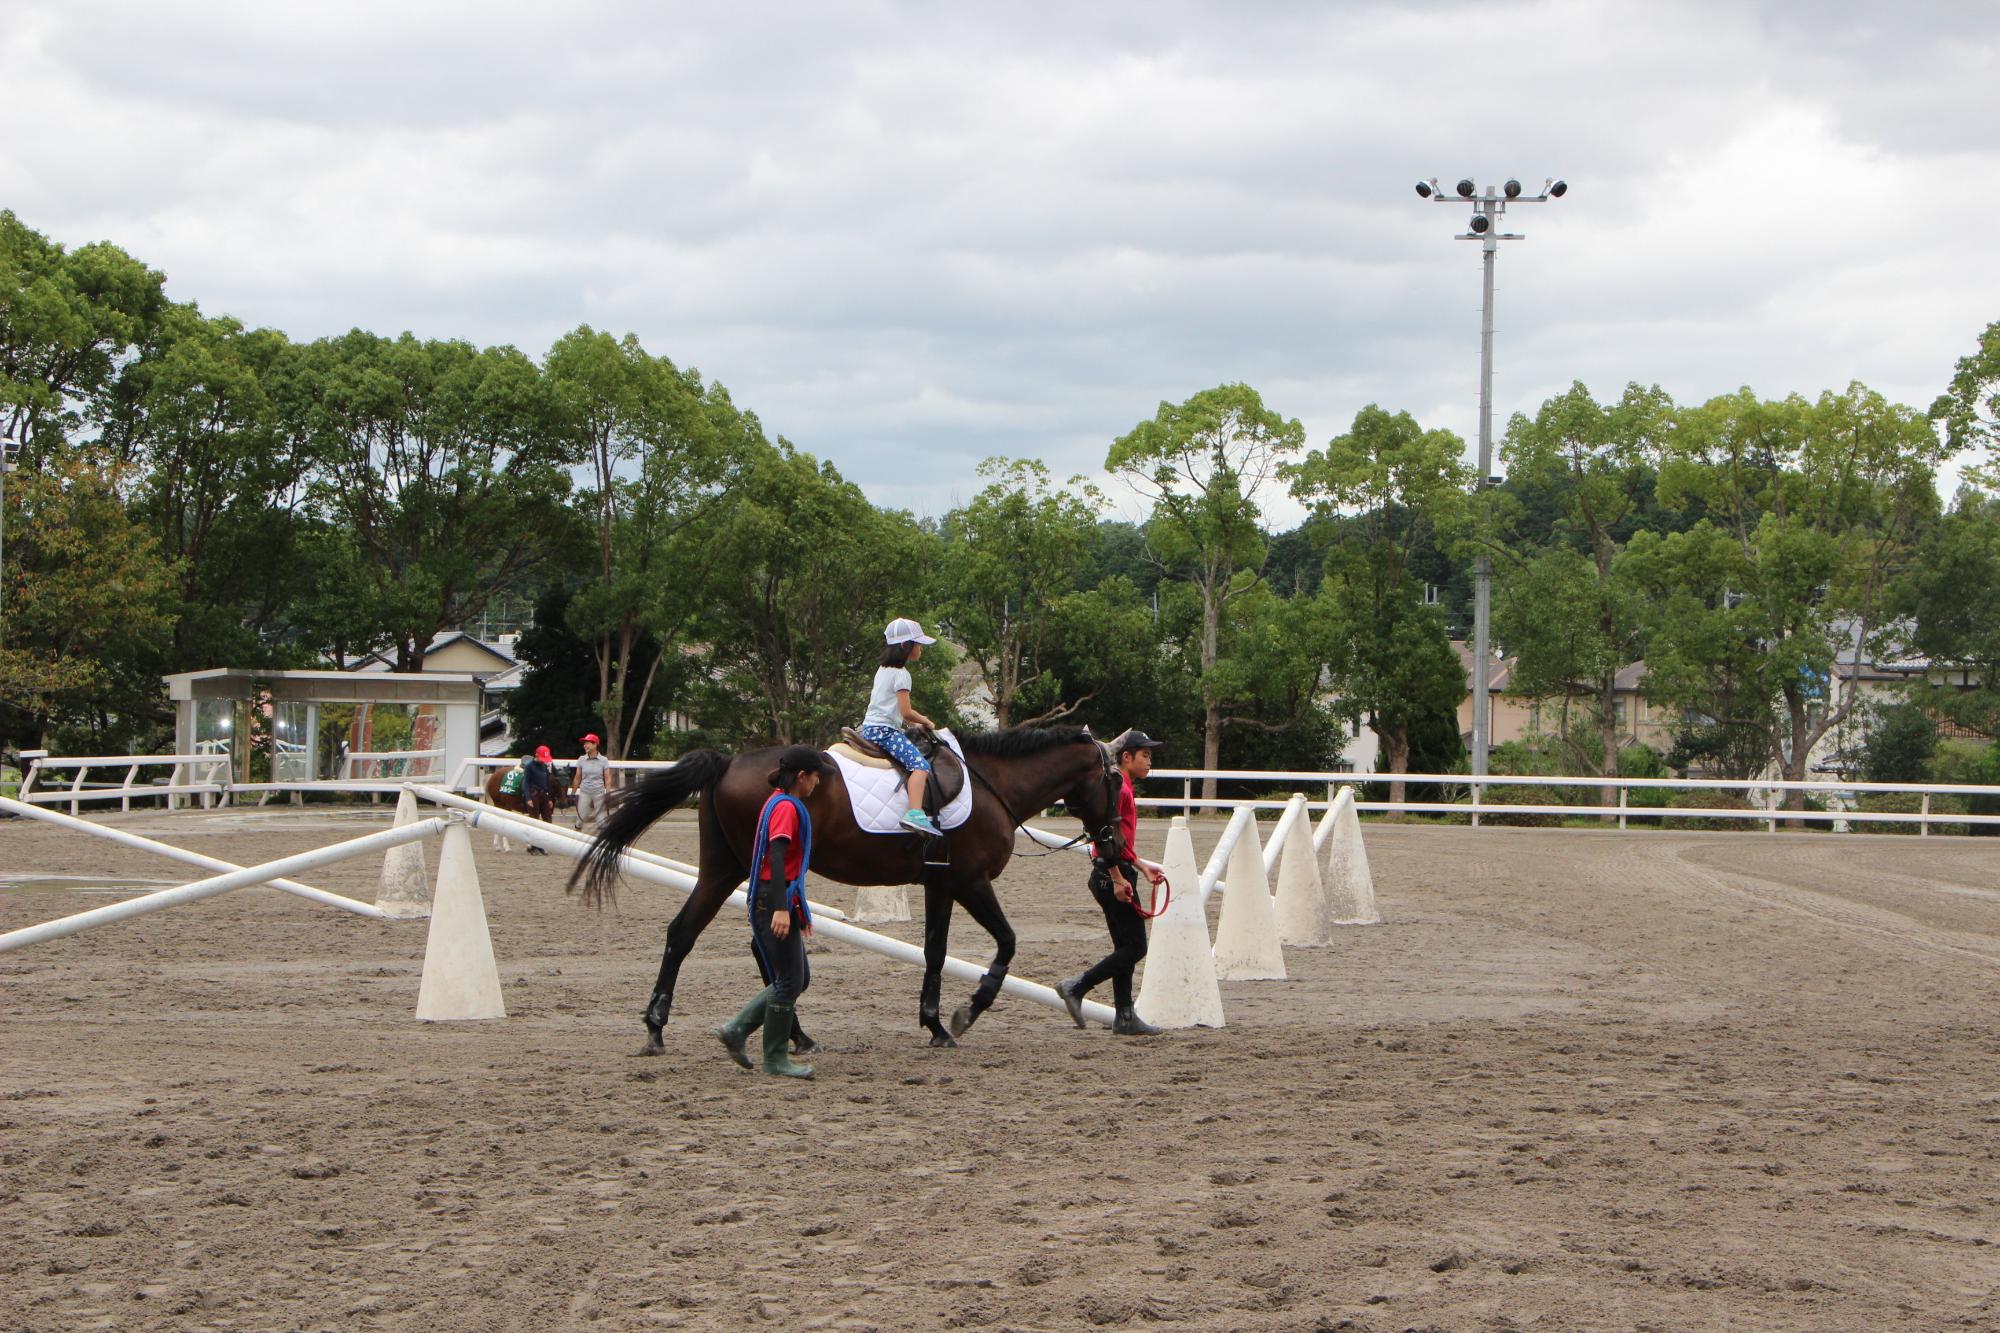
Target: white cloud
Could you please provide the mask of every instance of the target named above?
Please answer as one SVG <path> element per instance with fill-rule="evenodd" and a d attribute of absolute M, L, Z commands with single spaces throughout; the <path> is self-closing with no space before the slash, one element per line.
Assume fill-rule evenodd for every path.
<path fill-rule="evenodd" d="M 1472 436 L 1476 421 L 1478 250 L 1450 239 L 1464 219 L 1410 193 L 1418 175 L 1571 179 L 1568 199 L 1516 212 L 1498 263 L 1497 420 L 1581 379 L 1607 397 L 1639 378 L 1693 401 L 1746 384 L 1771 395 L 1864 382 L 1923 406 L 2000 306 L 1985 235 L 2000 206 L 2000 150 L 1989 139 L 2000 17 L 1986 4 L 1913 5 L 1521 2 L 1216 7 L 1181 3 L 969 8 L 887 3 L 774 7 L 28 4 L 0 15 L 11 123 L 0 149 L 7 207 L 68 244 L 109 237 L 169 274 L 176 295 L 308 338 L 359 326 L 541 348 L 578 322 L 639 334 L 651 348 L 721 380 L 773 430 L 834 461 L 880 501 L 935 513 L 973 490 L 984 455 L 1043 456 L 1058 475 L 1098 470 L 1106 444 L 1166 399 L 1241 378 L 1324 442 L 1371 400 Z"/>

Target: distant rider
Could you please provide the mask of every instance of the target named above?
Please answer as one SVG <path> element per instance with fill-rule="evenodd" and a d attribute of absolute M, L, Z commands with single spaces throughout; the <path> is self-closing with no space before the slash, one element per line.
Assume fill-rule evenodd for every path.
<path fill-rule="evenodd" d="M 523 763 L 522 804 L 527 813 L 545 822 L 553 822 L 554 808 L 552 762 L 552 752 L 546 744 L 536 747 L 532 757 Z M 530 843 L 528 850 L 530 854 L 547 855 L 546 851 Z"/>

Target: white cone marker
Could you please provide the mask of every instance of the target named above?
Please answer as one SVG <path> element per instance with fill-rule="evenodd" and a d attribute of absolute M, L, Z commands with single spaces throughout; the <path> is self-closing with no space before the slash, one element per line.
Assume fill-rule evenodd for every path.
<path fill-rule="evenodd" d="M 888 886 L 884 887 L 859 887 L 856 892 L 854 915 L 850 919 L 859 924 L 871 924 L 889 922 L 905 922 L 912 919 L 906 886 Z"/>
<path fill-rule="evenodd" d="M 1200 873 L 1186 819 L 1176 815 L 1169 832 L 1163 868 L 1174 890 L 1167 910 L 1152 922 L 1148 952 L 1136 1005 L 1139 1017 L 1161 1028 L 1224 1027 L 1224 1015 L 1200 888 Z M 1139 892 L 1148 891 L 1142 880 Z"/>
<path fill-rule="evenodd" d="M 385 854 L 376 906 L 388 916 L 400 919 L 418 919 L 429 915 L 431 910 L 431 894 L 422 842 L 411 842 L 389 849 Z M 417 822 L 420 817 L 414 794 L 406 787 L 398 797 L 393 827 L 401 827 Z"/>
<path fill-rule="evenodd" d="M 1303 794 L 1291 798 L 1298 814 L 1286 825 L 1279 863 L 1275 907 L 1279 935 L 1285 947 L 1321 947 L 1332 943 L 1331 914 L 1313 848 Z"/>
<path fill-rule="evenodd" d="M 1333 920 L 1336 925 L 1367 925 L 1380 923 L 1368 859 L 1363 842 L 1352 787 L 1343 787 L 1329 816 L 1334 825 L 1327 857 L 1325 880 Z"/>
<path fill-rule="evenodd" d="M 444 835 L 416 1015 L 422 1021 L 483 1020 L 505 1018 L 505 1009 L 468 831 L 464 824 L 454 822 Z"/>
<path fill-rule="evenodd" d="M 1224 896 L 1214 949 L 1215 972 L 1220 980 L 1284 980 L 1287 976 L 1274 908 L 1267 885 L 1255 819 L 1245 823 L 1231 849 L 1227 866 L 1228 891 Z"/>

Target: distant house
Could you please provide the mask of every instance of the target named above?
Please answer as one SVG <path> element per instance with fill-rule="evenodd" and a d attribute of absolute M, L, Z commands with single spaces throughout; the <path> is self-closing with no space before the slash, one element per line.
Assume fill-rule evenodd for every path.
<path fill-rule="evenodd" d="M 1558 734 L 1561 726 L 1564 701 L 1558 698 L 1530 699 L 1510 691 L 1518 659 L 1495 655 L 1487 665 L 1490 708 L 1489 743 L 1495 746 L 1515 740 L 1536 743 Z M 1663 752 L 1672 746 L 1673 711 L 1648 701 L 1640 690 L 1647 670 L 1642 660 L 1621 668 L 1614 681 L 1614 704 L 1620 748 L 1640 742 Z M 1468 747 L 1471 740 L 1473 655 L 1469 644 L 1456 640 L 1451 644 L 1467 674 L 1467 693 L 1458 710 L 1459 729 Z M 1574 698 L 1569 701 L 1572 725 L 1591 725 L 1590 699 Z"/>

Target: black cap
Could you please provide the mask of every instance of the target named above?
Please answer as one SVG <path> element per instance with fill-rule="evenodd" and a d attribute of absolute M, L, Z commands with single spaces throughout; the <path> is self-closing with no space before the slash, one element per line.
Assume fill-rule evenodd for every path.
<path fill-rule="evenodd" d="M 822 751 L 807 745 L 793 745 L 784 748 L 778 755 L 776 766 L 767 777 L 767 782 L 774 787 L 786 785 L 790 775 L 810 772 L 824 775 L 836 772 L 835 766 Z"/>
<path fill-rule="evenodd" d="M 1149 736 L 1142 730 L 1135 728 L 1130 730 L 1118 740 L 1117 753 L 1122 754 L 1143 750 L 1157 750 L 1162 748 L 1161 744 Z"/>

